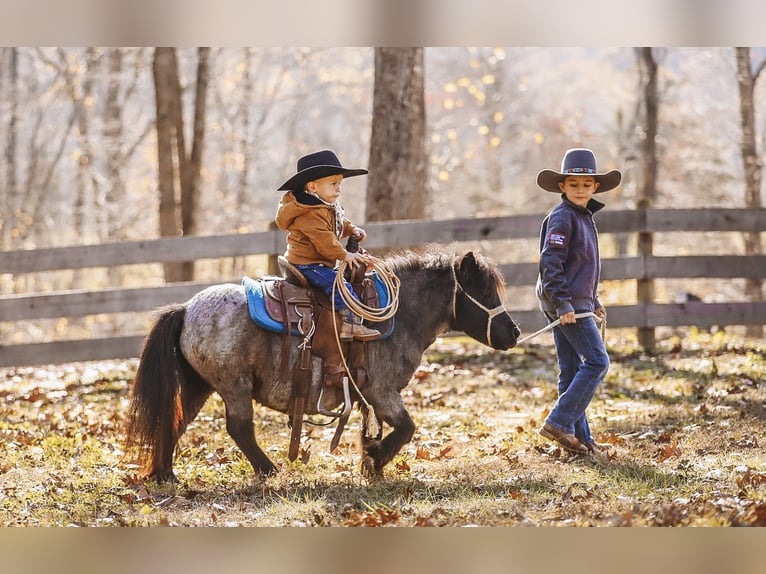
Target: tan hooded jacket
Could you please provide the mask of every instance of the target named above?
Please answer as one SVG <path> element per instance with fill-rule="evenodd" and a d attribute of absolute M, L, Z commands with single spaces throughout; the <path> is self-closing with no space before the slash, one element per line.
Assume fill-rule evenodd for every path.
<path fill-rule="evenodd" d="M 336 231 L 336 210 L 328 204 L 310 205 L 299 203 L 292 191 L 287 191 L 280 201 L 275 219 L 278 229 L 288 231 L 286 257 L 289 262 L 295 265 L 318 263 L 334 268 L 337 260 L 343 260 L 347 252 L 339 240 L 351 235 L 356 228 L 347 218 L 343 218 L 340 236 Z"/>

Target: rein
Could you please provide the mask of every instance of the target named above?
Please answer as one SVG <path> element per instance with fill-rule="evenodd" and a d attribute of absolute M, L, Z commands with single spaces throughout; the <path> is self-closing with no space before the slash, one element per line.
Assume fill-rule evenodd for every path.
<path fill-rule="evenodd" d="M 453 292 L 452 311 L 453 320 L 456 320 L 456 305 L 458 290 L 470 301 L 488 315 L 486 336 L 488 345 L 492 348 L 491 333 L 491 328 L 493 319 L 500 314 L 510 314 L 506 308 L 502 303 L 493 309 L 489 309 L 471 295 L 463 288 L 458 279 L 454 263 L 451 268 L 455 283 L 455 287 Z"/>
<path fill-rule="evenodd" d="M 343 416 L 347 415 L 351 405 L 348 392 L 348 381 L 351 383 L 361 401 L 368 410 L 367 425 L 366 431 L 368 436 L 376 436 L 380 429 L 377 421 L 377 417 L 371 404 L 365 399 L 349 369 L 339 335 L 335 305 L 336 291 L 350 311 L 365 319 L 378 322 L 394 317 L 398 309 L 400 282 L 398 278 L 383 260 L 372 257 L 373 263 L 372 267 L 382 279 L 388 295 L 389 304 L 381 308 L 376 308 L 365 305 L 353 297 L 346 286 L 343 279 L 347 265 L 345 261 L 341 261 L 337 271 L 331 294 L 332 315 L 336 341 L 346 375 L 343 381 L 344 395 L 346 403 L 346 411 L 339 415 L 335 413 L 322 413 L 331 416 Z M 318 405 L 321 400 L 320 394 Z"/>

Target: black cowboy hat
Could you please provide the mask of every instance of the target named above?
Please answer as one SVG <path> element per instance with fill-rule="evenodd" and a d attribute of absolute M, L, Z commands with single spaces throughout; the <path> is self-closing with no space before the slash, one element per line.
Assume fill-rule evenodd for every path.
<path fill-rule="evenodd" d="M 368 171 L 364 169 L 351 169 L 343 167 L 335 153 L 330 150 L 322 150 L 299 158 L 297 162 L 297 173 L 279 187 L 278 191 L 286 190 L 299 191 L 303 191 L 306 183 L 332 175 L 341 174 L 344 178 L 368 174 Z"/>
<path fill-rule="evenodd" d="M 595 155 L 590 149 L 574 148 L 566 151 L 562 161 L 560 172 L 546 169 L 539 172 L 537 176 L 537 185 L 547 191 L 561 193 L 558 183 L 568 176 L 573 175 L 589 175 L 594 177 L 600 184 L 595 193 L 599 193 L 611 190 L 618 186 L 621 181 L 621 172 L 615 169 L 605 173 L 598 173 Z"/>

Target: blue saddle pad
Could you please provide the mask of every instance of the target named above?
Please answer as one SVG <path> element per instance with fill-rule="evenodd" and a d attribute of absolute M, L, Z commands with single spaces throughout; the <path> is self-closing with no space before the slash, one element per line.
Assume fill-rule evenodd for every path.
<path fill-rule="evenodd" d="M 250 315 L 252 320 L 261 327 L 267 330 L 279 333 L 283 333 L 283 327 L 282 323 L 275 320 L 267 313 L 265 302 L 265 295 L 263 287 L 264 281 L 273 279 L 255 279 L 245 276 L 242 280 L 242 284 L 245 290 Z M 291 335 L 299 335 L 296 329 L 291 329 Z"/>
<path fill-rule="evenodd" d="M 280 333 L 284 332 L 282 323 L 273 319 L 268 313 L 266 309 L 264 287 L 263 289 L 264 281 L 282 280 L 278 278 L 255 279 L 246 276 L 242 278 L 242 284 L 245 290 L 250 317 L 256 324 L 265 329 L 273 332 Z M 389 295 L 387 290 L 383 281 L 377 273 L 374 272 L 370 274 L 373 277 L 381 308 L 389 304 Z M 393 332 L 394 324 L 394 319 L 392 318 L 385 323 L 390 322 L 390 327 L 378 340 L 386 338 Z M 289 334 L 297 336 L 300 335 L 297 329 L 291 329 Z M 375 323 L 367 323 L 372 327 Z"/>

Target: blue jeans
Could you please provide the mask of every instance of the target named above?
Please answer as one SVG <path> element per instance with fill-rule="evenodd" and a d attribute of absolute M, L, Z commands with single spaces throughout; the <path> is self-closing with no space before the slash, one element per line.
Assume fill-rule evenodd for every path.
<path fill-rule="evenodd" d="M 332 299 L 332 293 L 337 271 L 319 263 L 315 264 L 295 265 L 302 273 L 310 285 L 322 290 L 326 294 L 328 298 Z M 335 299 L 335 309 L 339 311 L 343 310 L 347 310 L 347 306 L 341 298 L 340 293 L 336 288 Z M 359 300 L 350 283 L 344 280 L 347 289 L 355 299 Z"/>
<path fill-rule="evenodd" d="M 575 324 L 559 325 L 553 328 L 553 334 L 560 372 L 558 383 L 558 399 L 545 422 L 565 432 L 572 433 L 582 444 L 587 445 L 594 441 L 591 435 L 585 411 L 593 397 L 598 386 L 604 379 L 610 364 L 609 358 L 597 324 L 593 317 L 579 318 Z M 556 319 L 546 314 L 546 318 L 551 322 Z"/>

